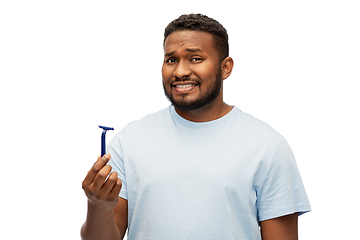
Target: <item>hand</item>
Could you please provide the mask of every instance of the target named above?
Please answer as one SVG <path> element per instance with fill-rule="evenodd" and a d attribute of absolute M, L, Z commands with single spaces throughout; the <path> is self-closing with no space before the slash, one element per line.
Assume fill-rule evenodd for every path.
<path fill-rule="evenodd" d="M 103 157 L 99 156 L 96 162 L 90 170 L 84 180 L 82 184 L 82 188 L 84 189 L 85 193 L 89 200 L 89 204 L 93 204 L 102 209 L 111 210 L 116 207 L 119 200 L 118 196 L 121 189 L 122 183 L 118 176 L 116 172 L 113 172 L 109 175 L 111 171 L 111 167 L 105 164 L 111 159 L 110 154 L 105 154 Z M 109 178 L 106 180 L 107 176 Z"/>

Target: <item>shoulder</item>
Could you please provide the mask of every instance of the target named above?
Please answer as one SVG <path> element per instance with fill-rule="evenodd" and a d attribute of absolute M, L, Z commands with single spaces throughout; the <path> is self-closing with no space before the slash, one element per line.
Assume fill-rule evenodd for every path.
<path fill-rule="evenodd" d="M 162 125 L 171 118 L 170 107 L 161 110 L 157 112 L 149 114 L 138 120 L 131 122 L 125 126 L 122 130 L 123 131 L 142 131 L 145 129 L 150 129 L 156 126 L 157 125 Z"/>
<path fill-rule="evenodd" d="M 265 140 L 274 141 L 279 140 L 283 138 L 281 134 L 265 122 L 264 121 L 257 118 L 250 114 L 244 112 L 238 108 L 235 108 L 237 114 L 236 115 L 236 120 L 237 124 L 241 130 L 244 134 L 245 135 L 252 139 Z"/>
<path fill-rule="evenodd" d="M 145 134 L 153 132 L 157 130 L 162 126 L 166 125 L 170 120 L 171 118 L 170 107 L 168 107 L 164 109 L 154 113 L 149 114 L 138 120 L 133 121 L 129 123 L 121 130 L 114 136 L 113 140 L 115 141 L 123 139 L 124 137 L 128 138 L 131 137 L 135 137 L 137 138 L 144 135 Z"/>

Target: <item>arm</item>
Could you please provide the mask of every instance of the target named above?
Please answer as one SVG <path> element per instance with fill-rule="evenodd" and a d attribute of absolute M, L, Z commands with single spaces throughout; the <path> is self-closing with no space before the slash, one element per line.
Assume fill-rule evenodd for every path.
<path fill-rule="evenodd" d="M 100 155 L 97 161 L 88 173 L 83 182 L 83 188 L 88 199 L 88 211 L 87 218 L 81 230 L 81 236 L 83 240 L 115 240 L 123 239 L 127 226 L 127 200 L 118 197 L 122 184 L 115 171 L 110 174 L 111 170 L 111 167 L 105 164 L 110 160 L 110 155 L 106 154 L 101 159 Z"/>
<path fill-rule="evenodd" d="M 293 213 L 295 214 L 292 214 L 276 218 L 267 220 L 260 222 L 262 238 L 264 240 L 298 240 L 298 213 Z"/>

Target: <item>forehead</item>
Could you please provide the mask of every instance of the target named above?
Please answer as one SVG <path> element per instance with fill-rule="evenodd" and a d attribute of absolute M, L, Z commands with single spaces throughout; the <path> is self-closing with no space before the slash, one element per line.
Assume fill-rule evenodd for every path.
<path fill-rule="evenodd" d="M 175 51 L 179 51 L 184 50 L 190 48 L 197 48 L 203 51 L 203 52 L 210 53 L 214 52 L 215 50 L 213 42 L 213 37 L 210 33 L 201 31 L 196 31 L 186 30 L 184 31 L 176 31 L 170 34 L 166 39 L 164 43 L 164 50 L 165 54 L 169 52 Z"/>

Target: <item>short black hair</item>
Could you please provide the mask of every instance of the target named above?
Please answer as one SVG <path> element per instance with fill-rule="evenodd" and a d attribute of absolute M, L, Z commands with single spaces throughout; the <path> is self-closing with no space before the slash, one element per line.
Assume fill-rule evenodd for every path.
<path fill-rule="evenodd" d="M 199 14 L 185 14 L 174 20 L 165 28 L 164 37 L 164 42 L 169 35 L 173 32 L 178 31 L 190 30 L 199 31 L 203 31 L 212 34 L 215 46 L 219 54 L 220 60 L 224 60 L 225 58 L 229 56 L 229 50 L 228 37 L 227 30 L 217 21 L 205 15 Z"/>

